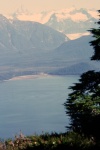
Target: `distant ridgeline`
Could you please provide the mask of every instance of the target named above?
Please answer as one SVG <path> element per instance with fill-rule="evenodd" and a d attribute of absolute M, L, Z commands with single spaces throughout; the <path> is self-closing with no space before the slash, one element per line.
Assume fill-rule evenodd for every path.
<path fill-rule="evenodd" d="M 64 34 L 68 34 L 80 32 L 80 35 L 84 34 L 89 29 L 97 25 L 93 22 L 95 22 L 97 18 L 96 13 L 92 13 L 95 11 L 90 11 L 82 9 L 78 10 L 72 8 L 69 12 L 62 10 L 64 11 L 62 15 L 58 12 L 52 12 L 47 22 L 41 23 L 30 21 L 21 21 L 17 12 L 16 17 L 18 19 L 12 18 L 14 19 L 8 19 L 2 15 L 0 15 L 0 34 L 1 38 L 0 43 L 0 80 L 6 80 L 17 76 L 38 74 L 42 72 L 49 74 L 67 75 L 68 74 L 80 74 L 91 69 L 96 71 L 99 67 L 98 62 L 92 63 L 89 58 L 92 54 L 92 48 L 89 43 L 92 39 L 91 35 L 83 36 L 75 40 L 71 40 Z M 81 14 L 78 16 L 83 16 L 84 19 L 80 21 L 81 17 L 77 19 L 74 18 L 77 14 Z M 83 32 L 83 29 L 78 28 L 82 27 L 87 30 Z M 82 23 L 82 26 L 79 24 Z M 84 26 L 86 25 L 87 29 Z M 65 14 L 65 19 L 64 17 Z M 65 29 L 66 26 L 66 31 Z M 61 19 L 60 16 L 61 15 Z"/>

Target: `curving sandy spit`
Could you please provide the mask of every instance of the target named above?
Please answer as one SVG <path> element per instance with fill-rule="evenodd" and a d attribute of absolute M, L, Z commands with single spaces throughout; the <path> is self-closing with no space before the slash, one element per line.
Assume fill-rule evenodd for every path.
<path fill-rule="evenodd" d="M 47 77 L 52 76 L 47 74 L 42 73 L 41 74 L 33 75 L 29 75 L 21 76 L 17 76 L 10 79 L 9 78 L 10 82 L 12 80 L 23 80 L 30 79 L 34 79 L 42 77 Z"/>

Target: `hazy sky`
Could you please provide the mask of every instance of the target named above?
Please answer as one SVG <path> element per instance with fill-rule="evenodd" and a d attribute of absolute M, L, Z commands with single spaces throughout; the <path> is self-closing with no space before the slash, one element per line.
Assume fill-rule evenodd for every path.
<path fill-rule="evenodd" d="M 45 10 L 57 9 L 68 8 L 73 7 L 73 6 L 77 8 L 93 8 L 97 10 L 100 9 L 100 0 L 0 0 L 0 13 L 4 14 L 11 13 L 15 11 L 19 8 L 21 8 L 21 6 L 25 9 L 29 10 L 31 12 L 37 12 Z"/>

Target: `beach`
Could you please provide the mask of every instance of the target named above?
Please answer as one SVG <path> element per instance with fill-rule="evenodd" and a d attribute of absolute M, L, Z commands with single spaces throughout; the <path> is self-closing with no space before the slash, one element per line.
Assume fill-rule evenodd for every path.
<path fill-rule="evenodd" d="M 31 75 L 27 75 L 12 77 L 14 78 L 9 79 L 10 81 L 13 80 L 23 80 L 30 79 L 34 79 L 42 77 L 45 77 L 52 76 L 44 73 L 39 73 L 41 74 Z"/>

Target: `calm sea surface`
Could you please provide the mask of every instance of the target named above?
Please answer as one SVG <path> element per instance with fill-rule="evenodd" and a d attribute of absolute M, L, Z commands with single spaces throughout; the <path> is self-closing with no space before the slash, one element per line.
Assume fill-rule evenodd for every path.
<path fill-rule="evenodd" d="M 64 101 L 65 102 L 69 92 L 72 92 L 67 88 L 77 82 L 79 78 L 78 76 L 48 76 L 46 77 L 41 77 L 33 79 L 21 80 L 11 80 L 4 82 L 0 83 L 0 137 L 3 138 L 9 138 L 9 137 L 13 138 L 14 136 L 19 134 L 20 130 L 21 130 L 23 134 L 28 135 L 36 134 L 40 134 L 43 132 L 47 132 L 51 133 L 52 132 L 65 132 L 66 130 L 65 126 L 69 124 L 69 120 L 65 113 L 65 109 L 63 105 Z"/>

